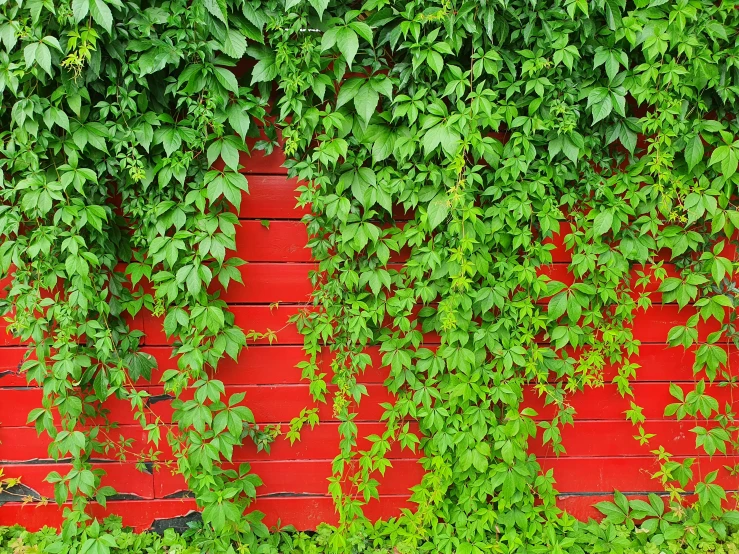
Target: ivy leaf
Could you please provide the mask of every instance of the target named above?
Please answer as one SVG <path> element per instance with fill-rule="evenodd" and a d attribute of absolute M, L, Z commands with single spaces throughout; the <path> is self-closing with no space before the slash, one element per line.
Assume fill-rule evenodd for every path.
<path fill-rule="evenodd" d="M 102 0 L 89 0 L 89 5 L 90 13 L 94 21 L 105 29 L 108 33 L 112 32 L 113 19 L 111 11 L 107 4 Z"/>
<path fill-rule="evenodd" d="M 315 9 L 319 17 L 319 20 L 322 20 L 322 16 L 328 5 L 329 0 L 309 0 L 310 5 Z"/>
<path fill-rule="evenodd" d="M 433 230 L 447 218 L 449 211 L 448 200 L 446 192 L 442 191 L 437 194 L 429 203 L 427 210 L 427 214 L 429 229 Z"/>
<path fill-rule="evenodd" d="M 739 162 L 739 158 L 733 145 L 723 145 L 716 148 L 713 152 L 710 159 L 709 165 L 720 163 L 722 173 L 725 179 L 728 179 L 736 173 Z"/>
<path fill-rule="evenodd" d="M 593 506 L 605 516 L 605 521 L 613 523 L 617 525 L 622 524 L 627 518 L 627 511 L 626 513 L 614 503 L 602 501 Z"/>
<path fill-rule="evenodd" d="M 573 162 L 577 162 L 580 150 L 579 147 L 570 140 L 570 137 L 564 136 L 566 137 L 562 137 L 561 147 L 563 152 L 566 156 L 569 159 Z"/>
<path fill-rule="evenodd" d="M 10 51 L 14 48 L 17 43 L 18 39 L 16 32 L 15 26 L 11 24 L 7 23 L 0 27 L 0 38 L 5 46 L 6 51 Z"/>
<path fill-rule="evenodd" d="M 240 156 L 239 151 L 236 147 L 231 141 L 227 140 L 223 140 L 220 155 L 227 167 L 231 168 L 235 171 L 238 170 L 239 160 Z"/>
<path fill-rule="evenodd" d="M 685 152 L 685 159 L 688 165 L 689 170 L 691 170 L 703 159 L 704 153 L 704 147 L 700 135 L 696 134 L 692 139 L 687 142 Z"/>
<path fill-rule="evenodd" d="M 368 82 L 362 86 L 354 97 L 354 104 L 358 114 L 365 122 L 369 122 L 370 118 L 376 111 L 379 100 L 379 95 L 373 88 L 369 82 Z"/>
<path fill-rule="evenodd" d="M 238 94 L 238 82 L 235 76 L 229 69 L 221 67 L 215 67 L 215 74 L 216 78 L 221 85 L 227 90 L 234 93 L 234 94 Z"/>
<path fill-rule="evenodd" d="M 352 192 L 354 196 L 367 210 L 370 206 L 368 191 L 376 186 L 376 174 L 371 168 L 365 167 L 361 167 L 355 172 L 351 187 Z"/>
<path fill-rule="evenodd" d="M 372 148 L 373 162 L 376 163 L 384 160 L 389 157 L 392 153 L 394 145 L 394 135 L 387 127 L 378 125 L 379 129 L 373 137 Z"/>
<path fill-rule="evenodd" d="M 274 53 L 271 53 L 259 60 L 252 70 L 251 84 L 262 82 L 269 82 L 276 78 L 277 74 L 277 68 Z"/>
<path fill-rule="evenodd" d="M 72 5 L 73 15 L 76 23 L 80 22 L 89 14 L 90 4 L 91 0 L 73 0 Z"/>
<path fill-rule="evenodd" d="M 458 134 L 451 131 L 444 123 L 439 123 L 426 131 L 422 140 L 425 156 L 441 145 L 444 152 L 450 155 L 454 154 L 457 148 L 460 138 Z"/>
<path fill-rule="evenodd" d="M 236 133 L 244 139 L 245 139 L 249 130 L 251 123 L 251 119 L 246 110 L 237 104 L 234 104 L 228 108 L 228 122 Z"/>
<path fill-rule="evenodd" d="M 608 116 L 611 112 L 613 107 L 612 102 L 610 95 L 607 95 L 602 101 L 594 105 L 593 110 L 593 122 L 594 124 L 600 121 Z"/>
<path fill-rule="evenodd" d="M 329 29 L 323 34 L 321 42 L 321 51 L 324 52 L 330 49 L 336 44 L 339 28 L 333 27 Z"/>
<path fill-rule="evenodd" d="M 209 12 L 223 23 L 227 25 L 227 21 L 224 10 L 221 6 L 218 0 L 203 0 L 203 4 Z"/>
<path fill-rule="evenodd" d="M 342 84 L 336 101 L 336 110 L 355 97 L 364 84 L 365 80 L 358 78 L 351 78 Z"/>
<path fill-rule="evenodd" d="M 593 231 L 596 236 L 601 236 L 608 232 L 611 229 L 613 221 L 613 215 L 611 211 L 606 210 L 599 213 L 596 217 L 593 224 Z"/>
<path fill-rule="evenodd" d="M 358 38 L 356 33 L 348 26 L 346 27 L 342 27 L 336 34 L 336 43 L 340 51 L 343 55 L 347 62 L 348 67 L 351 69 L 353 61 L 358 50 Z"/>
<path fill-rule="evenodd" d="M 176 128 L 172 127 L 167 127 L 163 129 L 162 128 L 160 136 L 167 156 L 171 156 L 175 151 L 179 149 L 182 143 L 182 140 L 180 135 Z"/>
<path fill-rule="evenodd" d="M 549 317 L 553 319 L 557 319 L 566 313 L 567 309 L 568 302 L 567 293 L 566 291 L 562 291 L 551 298 L 548 304 L 548 313 Z"/>
<path fill-rule="evenodd" d="M 222 52 L 229 56 L 236 59 L 240 59 L 244 54 L 246 50 L 246 39 L 240 32 L 234 29 L 229 29 L 226 34 L 226 37 L 222 44 Z"/>
<path fill-rule="evenodd" d="M 619 137 L 621 143 L 629 152 L 633 154 L 635 150 L 637 142 L 637 134 L 625 125 L 625 124 L 621 126 Z"/>
<path fill-rule="evenodd" d="M 352 21 L 349 25 L 355 32 L 370 44 L 374 43 L 373 42 L 373 37 L 371 27 L 366 23 L 362 21 Z"/>
<path fill-rule="evenodd" d="M 50 51 L 47 45 L 42 43 L 38 43 L 37 48 L 35 54 L 35 60 L 42 69 L 50 76 L 52 75 L 51 62 L 51 56 Z"/>

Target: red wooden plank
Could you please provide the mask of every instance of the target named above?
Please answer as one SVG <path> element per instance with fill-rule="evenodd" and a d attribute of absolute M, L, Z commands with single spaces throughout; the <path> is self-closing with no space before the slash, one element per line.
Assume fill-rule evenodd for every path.
<path fill-rule="evenodd" d="M 274 332 L 276 336 L 273 342 L 280 345 L 303 345 L 303 336 L 299 333 L 294 325 L 287 322 L 291 317 L 306 309 L 304 305 L 288 304 L 282 304 L 272 308 L 268 305 L 234 306 L 231 309 L 235 317 L 235 324 L 246 332 L 253 331 L 260 334 Z M 156 318 L 150 314 L 144 314 L 142 318 L 145 328 L 146 335 L 145 344 L 149 346 L 158 346 L 171 344 L 171 340 L 167 339 L 163 331 L 163 318 Z M 248 338 L 249 344 L 270 344 L 269 338 L 262 338 L 254 339 Z"/>
<path fill-rule="evenodd" d="M 678 401 L 670 393 L 668 383 L 636 383 L 632 386 L 634 397 L 622 397 L 614 384 L 608 384 L 567 395 L 566 402 L 576 410 L 575 420 L 616 420 L 624 416 L 624 412 L 630 408 L 631 401 L 644 408 L 642 414 L 649 420 L 669 419 L 674 421 L 674 417 L 664 418 L 664 410 L 667 405 Z M 557 414 L 553 404 L 545 405 L 548 396 L 540 394 L 530 386 L 524 390 L 524 404 L 538 411 L 537 419 L 550 420 Z M 722 408 L 728 403 L 734 407 L 739 401 L 739 393 L 734 400 L 733 390 L 728 387 L 721 387 L 717 385 L 708 385 L 705 393 L 716 399 Z M 686 394 L 695 388 L 694 383 L 682 383 L 678 385 Z"/>
<path fill-rule="evenodd" d="M 633 437 L 638 434 L 638 429 L 627 421 L 576 421 L 574 425 L 565 426 L 562 430 L 562 439 L 567 456 L 582 457 L 615 457 L 646 456 L 658 446 L 664 446 L 666 451 L 676 456 L 692 456 L 705 453 L 702 449 L 696 450 L 695 434 L 690 431 L 697 425 L 695 421 L 684 420 L 680 422 L 672 420 L 660 420 L 658 421 L 646 421 L 643 425 L 645 432 L 657 434 L 647 445 L 640 445 Z M 541 434 L 535 439 L 529 441 L 529 451 L 540 457 L 554 457 L 550 445 L 541 445 Z M 704 428 L 716 426 L 711 422 L 699 422 Z"/>
<path fill-rule="evenodd" d="M 0 427 L 18 427 L 26 425 L 28 415 L 32 409 L 42 407 L 43 392 L 41 388 L 26 388 L 0 389 L 0 406 L 13 406 L 13 409 L 0 411 Z M 133 417 L 130 402 L 110 397 L 102 406 L 109 411 L 108 420 L 123 425 L 131 425 L 137 423 Z M 103 422 L 102 417 L 99 422 Z"/>
<path fill-rule="evenodd" d="M 237 362 L 227 358 L 221 360 L 216 376 L 226 384 L 283 384 L 302 383 L 301 372 L 297 364 L 308 359 L 300 345 L 253 345 L 244 350 Z M 630 357 L 631 362 L 640 365 L 632 382 L 690 382 L 694 380 L 692 368 L 695 360 L 694 349 L 686 351 L 681 347 L 672 348 L 662 344 L 642 344 L 639 355 Z M 364 350 L 371 357 L 372 365 L 358 378 L 361 383 L 382 383 L 388 377 L 389 368 L 382 365 L 382 356 L 377 345 Z M 158 383 L 161 371 L 176 367 L 176 360 L 170 358 L 172 350 L 169 346 L 150 346 L 142 349 L 157 359 L 159 371 L 154 374 L 151 383 Z M 327 373 L 327 380 L 331 379 L 331 362 L 333 355 L 327 347 L 319 360 L 321 371 Z M 610 382 L 617 373 L 619 364 L 606 363 L 602 373 L 606 383 Z M 728 354 L 730 368 L 739 367 L 739 350 L 724 344 Z M 701 372 L 694 379 L 706 379 L 705 373 Z M 17 376 L 18 383 L 26 383 L 22 376 Z M 23 349 L 18 349 L 16 355 L 20 358 Z M 0 349 L 1 355 L 11 349 Z M 4 377 L 0 376 L 0 385 L 4 384 Z M 424 345 L 433 350 L 436 345 Z"/>
<path fill-rule="evenodd" d="M 20 369 L 27 347 L 2 347 L 0 350 L 0 386 L 6 387 L 9 386 L 24 386 L 27 384 L 26 377 L 20 373 Z"/>
<path fill-rule="evenodd" d="M 279 302 L 284 303 L 306 303 L 310 301 L 313 289 L 309 277 L 309 272 L 317 270 L 317 264 L 309 263 L 248 263 L 239 268 L 241 273 L 244 284 L 232 283 L 226 291 L 222 292 L 221 297 L 229 303 L 271 304 Z"/>
<path fill-rule="evenodd" d="M 8 324 L 4 317 L 0 317 L 0 346 L 17 346 L 21 344 L 21 340 L 11 334 L 8 330 Z"/>
<path fill-rule="evenodd" d="M 591 519 L 601 520 L 603 516 L 594 506 L 596 503 L 603 501 L 613 502 L 613 494 L 603 494 L 599 495 L 563 495 L 557 498 L 557 506 L 579 520 L 584 521 Z M 647 495 L 635 495 L 630 498 L 636 499 L 647 500 Z"/>
<path fill-rule="evenodd" d="M 332 474 L 332 460 L 278 461 L 255 461 L 251 465 L 252 472 L 258 475 L 265 484 L 257 489 L 257 495 L 261 497 L 278 494 L 310 495 L 327 496 L 328 479 Z M 384 476 L 377 476 L 379 482 L 378 491 L 381 495 L 400 494 L 408 494 L 409 488 L 419 484 L 424 474 L 424 470 L 417 460 L 401 460 L 392 461 Z M 165 469 L 154 473 L 154 486 L 156 497 L 161 498 L 184 492 L 187 488 L 183 477 Z M 226 464 L 227 468 L 235 465 Z"/>
<path fill-rule="evenodd" d="M 308 384 L 293 384 L 291 385 L 233 385 L 228 387 L 226 391 L 228 395 L 242 392 L 246 394 L 245 403 L 252 411 L 257 421 L 264 423 L 289 423 L 292 418 L 298 416 L 303 408 L 318 408 L 320 421 L 336 421 L 332 403 L 315 403 L 310 394 Z M 368 384 L 367 389 L 369 396 L 363 397 L 357 411 L 358 415 L 354 421 L 379 421 L 384 411 L 380 404 L 393 401 L 393 397 L 382 384 Z M 166 423 L 171 423 L 173 411 L 170 398 L 160 396 L 164 394 L 163 387 L 152 387 L 150 391 L 155 402 L 151 404 L 152 411 Z M 191 389 L 182 393 L 181 399 L 186 400 L 190 399 L 195 395 Z M 329 389 L 329 401 L 338 387 L 331 385 Z"/>
<path fill-rule="evenodd" d="M 258 499 L 253 506 L 266 514 L 265 524 L 272 526 L 279 522 L 283 525 L 291 524 L 300 530 L 313 530 L 321 523 L 326 523 L 334 525 L 338 524 L 338 515 L 330 497 L 273 497 Z M 364 514 L 371 520 L 387 519 L 401 515 L 401 509 L 405 508 L 415 511 L 416 505 L 410 502 L 408 495 L 394 495 L 390 496 L 381 496 L 379 500 L 371 500 L 368 505 L 364 507 Z"/>
<path fill-rule="evenodd" d="M 265 305 L 245 305 L 233 306 L 231 309 L 235 316 L 237 325 L 244 329 L 263 333 L 270 329 L 277 332 L 275 344 L 286 345 L 303 344 L 302 336 L 288 321 L 289 317 L 308 308 L 304 305 L 285 303 L 276 308 Z M 680 312 L 675 304 L 653 306 L 646 313 L 639 311 L 635 315 L 633 327 L 634 338 L 643 344 L 648 343 L 665 345 L 668 332 L 673 326 L 686 321 L 689 316 L 695 313 L 695 309 L 687 307 Z M 145 345 L 158 346 L 168 344 L 161 327 L 163 319 L 146 314 L 142 316 L 146 334 Z M 711 332 L 718 330 L 718 324 L 713 319 L 708 322 L 701 321 L 698 326 L 699 341 L 704 341 Z M 426 344 L 430 345 L 439 343 L 438 335 L 429 332 L 425 337 Z M 269 344 L 269 339 L 258 339 L 255 344 Z M 545 343 L 543 335 L 537 339 Z"/>
<path fill-rule="evenodd" d="M 670 304 L 666 305 L 654 305 L 645 312 L 638 310 L 632 327 L 634 338 L 644 343 L 653 343 L 666 344 L 668 334 L 671 328 L 677 325 L 684 325 L 688 318 L 696 313 L 695 309 L 691 307 L 686 307 L 679 311 L 677 304 Z M 709 334 L 720 329 L 720 325 L 712 318 L 708 322 L 700 321 L 697 327 L 698 331 L 698 340 L 703 343 Z"/>
<path fill-rule="evenodd" d="M 563 495 L 557 498 L 557 505 L 574 517 L 582 521 L 590 519 L 600 520 L 604 516 L 593 506 L 597 503 L 603 501 L 613 502 L 613 494 L 601 495 Z M 731 510 L 736 510 L 739 506 L 739 502 L 730 494 L 728 500 L 723 503 L 725 508 Z M 683 497 L 685 504 L 691 504 L 695 502 L 697 498 L 695 495 L 689 494 Z M 630 499 L 648 500 L 647 495 L 629 495 Z"/>
<path fill-rule="evenodd" d="M 283 166 L 285 159 L 284 151 L 280 148 L 275 148 L 271 154 L 266 155 L 264 150 L 257 150 L 253 148 L 258 141 L 266 139 L 266 135 L 262 131 L 259 138 L 247 138 L 245 142 L 249 150 L 249 153 L 240 152 L 240 158 L 239 162 L 242 167 L 241 172 L 248 174 L 283 175 L 287 175 L 287 170 Z"/>
<path fill-rule="evenodd" d="M 297 220 L 309 212 L 309 208 L 296 208 L 298 194 L 296 190 L 299 185 L 297 179 L 289 179 L 283 175 L 247 175 L 249 192 L 243 194 L 238 217 L 252 219 L 288 219 Z"/>
<path fill-rule="evenodd" d="M 318 460 L 333 459 L 339 451 L 339 444 L 338 423 L 326 422 L 318 425 L 312 430 L 307 425 L 301 433 L 301 439 L 292 444 L 283 436 L 279 436 L 270 446 L 270 454 L 264 451 L 257 452 L 255 445 L 248 441 L 234 449 L 233 462 L 249 462 L 261 460 Z M 359 422 L 357 426 L 358 438 L 358 449 L 363 450 L 370 449 L 371 443 L 366 437 L 373 435 L 381 435 L 386 429 L 385 424 L 373 422 Z M 408 449 L 401 449 L 399 443 L 393 443 L 387 459 L 416 459 L 423 456 L 417 447 L 415 453 Z M 172 459 L 171 451 L 166 444 L 160 444 L 159 448 L 162 452 L 161 460 Z M 412 422 L 409 429 L 420 437 L 417 424 Z M 283 425 L 283 431 L 288 430 Z"/>
<path fill-rule="evenodd" d="M 630 274 L 631 278 L 630 286 L 634 292 L 630 295 L 634 298 L 638 298 L 643 293 L 650 293 L 650 298 L 654 304 L 662 303 L 662 294 L 657 292 L 661 283 L 654 276 L 654 266 L 650 265 L 645 266 L 637 265 L 632 270 Z M 555 263 L 548 265 L 544 265 L 538 268 L 538 274 L 547 276 L 552 280 L 561 282 L 569 286 L 580 280 L 569 270 L 569 265 L 566 263 Z M 666 272 L 666 277 L 680 277 L 680 274 L 673 264 L 664 264 L 663 268 Z M 640 271 L 651 277 L 646 286 L 638 285 L 637 282 L 640 278 L 636 271 Z"/>
<path fill-rule="evenodd" d="M 576 411 L 575 420 L 619 420 L 629 408 L 632 401 L 643 407 L 643 415 L 650 420 L 674 420 L 674 417 L 664 418 L 664 410 L 667 405 L 677 401 L 671 396 L 666 383 L 637 383 L 633 385 L 634 399 L 621 397 L 615 385 L 607 385 L 568 395 L 567 401 Z M 246 394 L 245 403 L 252 410 L 257 421 L 268 423 L 286 423 L 306 407 L 318 407 L 321 421 L 335 421 L 332 405 L 328 403 L 313 403 L 308 384 L 290 384 L 286 385 L 230 385 L 227 389 L 228 395 L 242 392 Z M 382 384 L 367 384 L 366 388 L 369 396 L 363 397 L 357 410 L 358 414 L 355 421 L 379 421 L 384 411 L 380 404 L 394 401 L 392 396 Z M 530 385 L 524 391 L 524 405 L 535 409 L 538 413 L 536 420 L 551 420 L 556 411 L 553 405 L 544 406 L 545 396 L 540 396 Z M 149 389 L 154 399 L 151 410 L 166 423 L 171 422 L 172 411 L 170 398 L 164 396 L 164 388 L 155 386 Z M 717 400 L 722 407 L 727 403 L 735 407 L 739 399 L 735 402 L 730 388 L 709 385 L 705 392 Z M 678 384 L 686 393 L 694 388 L 692 383 Z M 186 391 L 180 396 L 184 400 L 191 399 L 193 391 Z M 337 387 L 329 385 L 329 400 Z M 0 390 L 0 400 L 6 397 Z"/>
<path fill-rule="evenodd" d="M 264 523 L 271 527 L 291 524 L 300 530 L 314 530 L 321 522 L 337 523 L 337 516 L 331 497 L 307 496 L 305 497 L 267 497 L 258 499 L 248 510 L 262 510 L 266 515 Z M 91 512 L 97 517 L 102 518 L 111 514 L 122 515 L 123 525 L 131 527 L 138 532 L 151 528 L 152 524 L 158 520 L 163 523 L 172 518 L 185 516 L 196 510 L 195 500 L 189 498 L 176 498 L 151 501 L 123 500 L 119 501 L 109 501 L 106 509 L 96 504 L 91 504 Z M 30 531 L 36 531 L 45 526 L 60 527 L 62 519 L 62 508 L 54 504 L 39 506 L 31 504 L 24 506 L 18 503 L 6 503 L 0 509 L 0 525 L 10 526 L 22 521 L 25 528 Z M 413 509 L 414 505 L 409 502 L 407 495 L 382 496 L 380 501 L 373 500 L 365 508 L 365 515 L 374 520 L 399 516 L 401 508 Z"/>
<path fill-rule="evenodd" d="M 600 493 L 618 490 L 624 493 L 647 492 L 660 492 L 664 490 L 659 481 L 650 477 L 659 470 L 659 465 L 653 455 L 648 457 L 606 457 L 584 458 L 567 457 L 557 458 L 543 458 L 539 460 L 544 471 L 552 469 L 556 481 L 555 489 L 561 493 Z M 737 485 L 736 478 L 731 476 L 723 467 L 728 464 L 733 465 L 739 461 L 736 456 L 726 457 L 720 456 L 711 458 L 706 456 L 697 458 L 692 467 L 695 479 L 685 490 L 691 490 L 698 479 L 712 471 L 719 470 L 716 483 L 730 490 L 735 489 Z M 684 458 L 674 458 L 674 461 L 682 462 Z"/>
<path fill-rule="evenodd" d="M 301 376 L 302 370 L 296 365 L 308 359 L 301 345 L 252 345 L 243 350 L 237 362 L 227 357 L 222 360 L 213 375 L 228 385 L 300 384 L 305 382 Z M 377 346 L 365 348 L 365 352 L 371 356 L 372 364 L 357 379 L 363 383 L 382 383 L 388 376 L 389 368 L 382 366 L 382 356 Z M 142 349 L 156 358 L 158 368 L 152 376 L 152 383 L 159 383 L 161 374 L 164 370 L 177 368 L 176 359 L 171 358 L 172 350 L 169 346 L 155 346 Z M 331 363 L 335 356 L 326 346 L 317 361 L 321 371 L 327 374 L 326 380 L 330 381 L 332 376 Z M 4 382 L 0 379 L 0 385 Z"/>
<path fill-rule="evenodd" d="M 242 220 L 236 232 L 236 251 L 231 254 L 249 262 L 311 262 L 311 250 L 306 247 L 308 237 L 305 225 L 299 221 L 272 221 L 266 220 L 269 225 L 268 229 L 261 221 L 249 220 Z"/>
<path fill-rule="evenodd" d="M 154 499 L 154 475 L 139 471 L 133 463 L 122 463 L 112 462 L 93 464 L 94 469 L 103 469 L 106 473 L 101 483 L 106 486 L 112 486 L 118 494 L 125 494 L 134 495 L 143 499 Z M 32 489 L 41 496 L 53 499 L 54 495 L 54 485 L 44 480 L 52 470 L 64 475 L 73 467 L 66 463 L 48 463 L 46 464 L 3 464 L 2 468 L 4 477 L 20 479 L 22 484 Z"/>
<path fill-rule="evenodd" d="M 693 365 L 695 361 L 695 347 L 686 350 L 680 346 L 676 347 L 670 347 L 665 344 L 642 344 L 639 350 L 639 355 L 630 357 L 630 362 L 641 365 L 636 371 L 636 378 L 631 381 L 649 381 L 653 382 L 688 381 L 703 379 L 708 379 L 703 371 L 694 376 Z M 735 367 L 739 367 L 739 350 L 728 344 L 721 346 L 727 352 L 729 370 Z M 608 382 L 617 375 L 618 365 L 607 363 L 604 369 L 604 377 Z M 674 324 L 678 324 L 677 320 Z"/>
<path fill-rule="evenodd" d="M 90 504 L 90 512 L 100 519 L 112 514 L 122 516 L 123 526 L 128 526 L 139 532 L 149 529 L 156 520 L 163 520 L 186 515 L 196 509 L 194 500 L 187 498 L 182 499 L 152 500 L 117 500 L 108 501 L 106 508 L 94 503 Z M 47 505 L 7 503 L 0 507 L 0 525 L 14 525 L 22 520 L 24 528 L 30 531 L 36 531 L 45 526 L 59 527 L 63 519 L 62 515 L 64 506 L 59 508 L 54 502 Z"/>
<path fill-rule="evenodd" d="M 28 427 L 0 427 L 0 462 L 21 462 L 35 460 L 51 460 L 47 449 L 51 439 L 45 434 L 37 435 L 35 428 Z M 144 451 L 148 451 L 151 446 L 146 443 L 146 435 L 139 426 L 122 426 L 105 433 L 110 440 L 119 441 L 121 436 L 125 439 L 134 439 L 134 443 L 128 451 L 130 457 Z M 94 453 L 94 458 L 98 459 L 113 460 L 117 459 L 116 452 L 112 451 L 108 453 Z M 103 440 L 102 432 L 97 440 Z"/>

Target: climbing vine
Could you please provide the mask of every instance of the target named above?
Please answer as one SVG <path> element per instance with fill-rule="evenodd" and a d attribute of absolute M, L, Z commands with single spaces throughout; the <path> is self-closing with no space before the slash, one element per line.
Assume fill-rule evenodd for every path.
<path fill-rule="evenodd" d="M 31 345 L 22 370 L 46 395 L 29 419 L 51 439 L 50 455 L 72 460 L 69 474 L 48 476 L 67 515 L 62 537 L 88 553 L 133 548 L 120 532 L 92 521 L 85 508 L 114 494 L 90 460 L 103 451 L 162 465 L 165 441 L 203 513 L 192 547 L 207 551 L 402 552 L 585 552 L 730 547 L 739 517 L 715 473 L 694 472 L 695 458 L 677 458 L 662 447 L 632 392 L 640 345 L 632 330 L 635 319 L 654 304 L 674 302 L 690 316 L 663 339 L 695 356 L 693 388 L 672 384 L 665 415 L 692 421 L 697 447 L 709 455 L 736 455 L 739 431 L 731 403 L 721 407 L 706 385 L 736 386 L 726 350 L 737 343 L 736 237 L 739 127 L 734 116 L 739 80 L 736 2 L 637 0 L 336 1 L 320 0 L 120 2 L 100 0 L 0 3 L 0 84 L 3 100 L 0 267 L 12 277 L 3 306 L 15 334 Z M 217 374 L 219 359 L 238 356 L 249 333 L 237 327 L 218 291 L 241 279 L 234 241 L 239 204 L 249 185 L 241 170 L 248 143 L 270 152 L 279 133 L 298 189 L 317 269 L 313 302 L 293 320 L 305 337 L 304 376 L 316 401 L 331 403 L 342 435 L 328 488 L 336 504 L 341 523 L 314 536 L 269 533 L 250 505 L 261 482 L 248 466 L 230 468 L 233 447 L 248 439 L 267 450 L 279 431 L 257 425 L 241 394 L 228 396 Z M 634 425 L 635 440 L 651 448 L 661 468 L 654 476 L 668 496 L 599 503 L 604 522 L 582 524 L 556 507 L 556 474 L 542 469 L 529 447 L 538 439 L 556 455 L 565 452 L 561 429 L 577 422 L 572 396 L 603 384 L 606 365 L 619 368 L 613 382 L 632 405 L 625 415 Z M 422 450 L 425 475 L 400 518 L 372 525 L 362 507 L 377 495 L 390 450 Z M 142 332 L 131 327 L 131 317 L 147 313 L 161 318 L 178 362 L 161 376 L 167 392 L 175 397 L 174 428 L 168 429 L 149 411 L 145 387 L 156 364 L 138 349 Z M 394 402 L 384 406 L 384 433 L 363 438 L 354 419 L 366 390 L 359 377 L 371 362 L 365 347 L 379 345 Z M 104 404 L 112 397 L 129 401 L 151 444 L 143 448 L 117 433 Z M 289 440 L 318 417 L 308 408 L 294 418 Z M 532 390 L 554 415 L 543 418 L 525 402 Z M 554 262 L 555 239 L 569 252 L 566 272 Z M 332 390 L 318 355 L 330 349 Z M 233 67 L 242 59 L 249 62 L 243 78 Z"/>

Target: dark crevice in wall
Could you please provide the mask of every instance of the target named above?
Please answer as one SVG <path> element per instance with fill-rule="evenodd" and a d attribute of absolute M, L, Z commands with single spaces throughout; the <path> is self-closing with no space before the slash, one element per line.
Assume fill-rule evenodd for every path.
<path fill-rule="evenodd" d="M 36 501 L 42 500 L 42 496 L 35 490 L 23 484 L 18 484 L 16 485 L 0 491 L 0 506 L 1 506 L 9 502 L 22 502 L 24 498 L 28 497 Z"/>
<path fill-rule="evenodd" d="M 179 533 L 181 533 L 189 529 L 191 523 L 199 523 L 202 519 L 200 512 L 192 511 L 186 515 L 163 519 L 158 519 L 154 521 L 148 531 L 154 532 L 162 535 L 166 529 L 172 529 Z"/>

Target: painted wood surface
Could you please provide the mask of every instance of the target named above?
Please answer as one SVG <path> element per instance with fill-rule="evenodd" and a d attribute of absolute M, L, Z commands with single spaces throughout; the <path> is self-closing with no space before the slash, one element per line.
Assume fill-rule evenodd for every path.
<path fill-rule="evenodd" d="M 305 244 L 310 240 L 300 219 L 309 209 L 295 207 L 297 182 L 286 177 L 279 151 L 267 157 L 257 153 L 243 160 L 250 187 L 239 212 L 241 224 L 237 232 L 238 255 L 249 263 L 243 268 L 244 286 L 233 286 L 225 294 L 242 329 L 276 332 L 276 343 L 261 339 L 249 345 L 237 362 L 225 361 L 217 374 L 231 392 L 246 392 L 246 401 L 260 423 L 284 424 L 313 403 L 296 365 L 303 360 L 302 337 L 287 319 L 307 308 L 312 288 L 308 276 L 316 267 Z M 618 369 L 607 365 L 603 373 L 605 385 L 571 397 L 570 402 L 577 412 L 575 425 L 564 428 L 563 438 L 567 453 L 557 458 L 539 437 L 530 443 L 544 470 L 553 469 L 561 506 L 582 519 L 596 515 L 591 506 L 616 489 L 638 496 L 660 488 L 650 476 L 657 468 L 650 450 L 660 443 L 675 456 L 696 456 L 694 428 L 698 421 L 673 421 L 663 417 L 665 405 L 671 402 L 667 383 L 674 382 L 687 390 L 698 376 L 693 375 L 694 352 L 666 348 L 667 330 L 693 313 L 690 309 L 679 311 L 676 305 L 656 305 L 645 314 L 638 315 L 633 324 L 634 339 L 642 342 L 641 354 L 631 361 L 640 364 L 633 389 L 635 401 L 644 407 L 648 430 L 657 434 L 649 446 L 634 441 L 635 429 L 623 416 L 631 401 L 620 396 L 610 381 Z M 247 444 L 234 451 L 234 462 L 248 461 L 264 481 L 254 508 L 265 511 L 268 524 L 292 524 L 301 529 L 312 529 L 322 521 L 333 523 L 337 518 L 326 488 L 332 460 L 338 448 L 337 425 L 329 405 L 319 407 L 320 425 L 304 432 L 301 440 L 294 445 L 279 437 L 268 455 Z M 42 391 L 28 387 L 18 368 L 25 348 L 5 332 L 4 322 L 0 324 L 0 465 L 8 477 L 20 477 L 31 496 L 53 496 L 52 486 L 43 480 L 50 470 L 65 471 L 67 462 L 54 463 L 47 452 L 48 440 L 26 423 L 27 413 L 41 403 Z M 161 463 L 138 467 L 132 462 L 122 463 L 100 454 L 95 463 L 107 472 L 106 482 L 121 494 L 105 508 L 93 507 L 97 514 L 118 513 L 126 523 L 140 530 L 150 528 L 156 520 L 177 520 L 196 509 L 181 478 L 173 474 L 165 444 Z M 419 483 L 424 472 L 419 453 L 394 449 L 389 456 L 393 465 L 381 481 L 379 501 L 372 501 L 365 512 L 372 518 L 397 516 L 401 508 L 409 507 L 409 488 Z M 133 326 L 145 332 L 144 349 L 156 358 L 159 367 L 151 384 L 145 387 L 152 395 L 151 409 L 167 423 L 171 422 L 171 401 L 158 383 L 162 371 L 176 364 L 162 329 L 162 320 L 148 316 L 135 319 Z M 393 398 L 382 384 L 388 374 L 377 348 L 367 349 L 374 364 L 361 376 L 370 395 L 362 401 L 357 420 L 361 438 L 382 431 L 380 404 Z M 62 510 L 55 505 L 25 507 L 0 494 L 0 525 L 22 523 L 32 529 L 60 523 Z M 125 403 L 112 401 L 105 406 L 119 426 L 110 438 L 135 438 L 134 449 L 146 449 L 145 437 Z M 560 236 L 553 239 L 553 263 L 540 270 L 552 278 L 568 283 L 573 279 L 566 269 L 570 258 Z M 719 468 L 719 483 L 732 490 L 737 488 L 723 465 L 736 464 L 739 460 L 702 457 L 694 467 L 698 476 Z M 538 410 L 540 420 L 550 417 L 553 413 L 533 388 L 526 388 L 526 404 Z M 707 390 L 722 403 L 735 403 L 731 388 L 714 385 Z M 320 361 L 330 375 L 330 351 L 322 352 Z M 425 335 L 426 347 L 435 348 L 440 338 L 432 334 Z M 731 368 L 739 362 L 739 353 L 727 346 Z M 716 327 L 711 324 L 700 324 L 702 339 Z M 402 252 L 392 259 L 399 265 L 407 254 Z M 398 213 L 399 221 L 410 215 Z M 656 290 L 654 282 L 646 290 Z"/>

